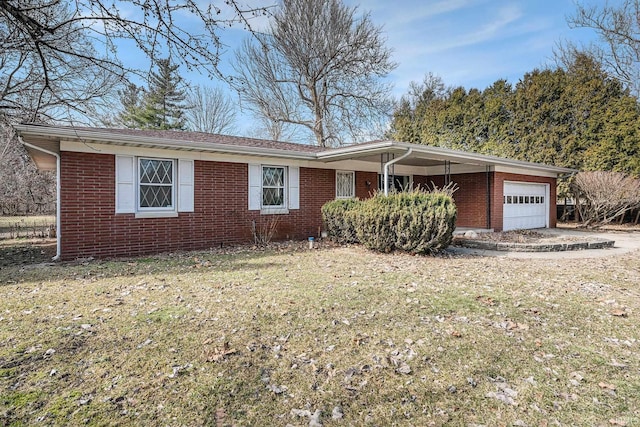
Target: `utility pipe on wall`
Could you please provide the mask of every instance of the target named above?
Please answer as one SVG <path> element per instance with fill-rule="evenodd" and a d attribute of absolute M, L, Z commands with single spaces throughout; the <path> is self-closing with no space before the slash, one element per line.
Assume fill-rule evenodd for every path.
<path fill-rule="evenodd" d="M 384 173 L 384 195 L 386 196 L 388 195 L 389 187 L 388 176 L 389 178 L 389 166 L 390 166 L 407 157 L 412 153 L 413 149 L 409 148 L 407 152 L 401 156 L 397 158 L 391 160 L 387 162 L 383 165 Z"/>
<path fill-rule="evenodd" d="M 59 260 L 61 255 L 61 232 L 60 228 L 61 222 L 61 211 L 60 213 L 61 201 L 60 197 L 61 189 L 61 174 L 60 169 L 61 163 L 60 158 L 60 154 L 41 148 L 26 142 L 20 137 L 22 144 L 31 148 L 53 156 L 56 158 L 56 254 L 53 258 L 54 261 Z"/>

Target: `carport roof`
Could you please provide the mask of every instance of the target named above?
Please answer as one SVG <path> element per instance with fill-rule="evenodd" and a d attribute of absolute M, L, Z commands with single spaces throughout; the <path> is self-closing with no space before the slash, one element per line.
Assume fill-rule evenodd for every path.
<path fill-rule="evenodd" d="M 509 167 L 514 167 L 563 174 L 577 172 L 573 169 L 542 164 L 508 159 L 494 156 L 425 145 L 393 141 L 374 141 L 317 152 L 316 157 L 320 160 L 326 162 L 353 159 L 379 161 L 381 154 L 388 154 L 402 155 L 412 149 L 411 155 L 398 163 L 413 166 L 432 166 L 441 165 L 447 161 L 453 164 L 467 164 L 483 166 L 494 166 L 499 165 Z"/>
<path fill-rule="evenodd" d="M 61 140 L 137 147 L 156 148 L 172 150 L 220 153 L 316 161 L 327 163 L 344 160 L 357 160 L 373 162 L 380 162 L 381 155 L 402 155 L 412 150 L 411 155 L 398 163 L 413 166 L 432 166 L 441 165 L 445 163 L 485 166 L 498 166 L 522 168 L 534 171 L 561 174 L 577 172 L 572 169 L 502 158 L 493 156 L 424 145 L 393 141 L 375 141 L 336 148 L 324 148 L 308 145 L 269 140 L 194 132 L 98 128 L 44 125 L 40 124 L 22 124 L 14 126 L 32 157 L 41 169 L 55 169 L 55 161 L 49 153 L 59 154 Z"/>

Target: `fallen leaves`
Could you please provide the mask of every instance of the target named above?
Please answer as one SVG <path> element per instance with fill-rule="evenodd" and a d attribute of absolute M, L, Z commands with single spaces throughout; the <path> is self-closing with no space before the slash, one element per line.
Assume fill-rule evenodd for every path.
<path fill-rule="evenodd" d="M 225 341 L 221 347 L 216 347 L 212 349 L 205 348 L 204 352 L 205 356 L 205 360 L 208 362 L 219 362 L 225 359 L 227 356 L 236 354 L 239 351 L 234 348 L 231 348 L 228 341 Z"/>
<path fill-rule="evenodd" d="M 598 385 L 600 387 L 603 389 L 610 390 L 616 390 L 616 386 L 613 384 L 603 382 L 599 382 Z"/>
<path fill-rule="evenodd" d="M 218 427 L 222 427 L 226 425 L 226 418 L 227 416 L 225 410 L 221 408 L 218 408 L 215 412 L 215 426 Z"/>
<path fill-rule="evenodd" d="M 612 316 L 617 317 L 628 317 L 628 315 L 627 311 L 623 309 L 617 308 L 618 309 L 613 309 L 610 313 Z"/>
<path fill-rule="evenodd" d="M 482 295 L 478 295 L 480 296 L 476 296 L 476 300 L 481 303 L 488 306 L 494 306 L 496 305 L 496 301 L 491 297 Z"/>
<path fill-rule="evenodd" d="M 620 426 L 625 427 L 628 425 L 627 421 L 619 419 L 610 419 L 609 422 L 611 425 L 616 426 Z"/>
<path fill-rule="evenodd" d="M 509 387 L 507 383 L 502 382 L 498 382 L 496 385 L 497 391 L 493 392 L 489 392 L 485 394 L 485 398 L 492 398 L 500 401 L 508 405 L 515 406 L 519 404 L 514 400 L 518 397 L 518 392 Z"/>

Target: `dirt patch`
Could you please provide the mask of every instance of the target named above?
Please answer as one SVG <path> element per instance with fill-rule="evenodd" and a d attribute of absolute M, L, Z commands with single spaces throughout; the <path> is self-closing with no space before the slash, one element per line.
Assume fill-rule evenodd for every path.
<path fill-rule="evenodd" d="M 56 254 L 56 239 L 7 239 L 5 240 L 0 240 L 0 268 L 19 265 L 32 264 L 51 261 L 52 257 Z"/>
<path fill-rule="evenodd" d="M 619 224 L 608 224 L 591 228 L 586 228 L 582 227 L 580 223 L 570 222 L 557 222 L 557 228 L 562 229 L 578 230 L 584 232 L 640 232 L 640 224 L 633 224 L 629 223 Z"/>

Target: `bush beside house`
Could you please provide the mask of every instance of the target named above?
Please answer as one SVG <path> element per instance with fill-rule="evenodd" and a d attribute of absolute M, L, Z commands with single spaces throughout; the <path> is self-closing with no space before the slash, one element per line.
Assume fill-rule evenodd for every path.
<path fill-rule="evenodd" d="M 433 253 L 443 250 L 451 243 L 457 214 L 456 206 L 449 192 L 443 191 L 423 192 L 418 190 L 411 192 L 401 192 L 385 196 L 380 193 L 369 199 L 363 201 L 353 200 L 345 201 L 341 200 L 329 202 L 322 207 L 323 217 L 329 235 L 339 243 L 359 242 L 367 248 L 383 252 L 398 250 L 422 254 Z"/>
<path fill-rule="evenodd" d="M 347 215 L 347 213 L 359 206 L 362 203 L 357 199 L 338 199 L 327 202 L 323 205 L 321 209 L 323 221 L 331 239 L 338 243 L 342 244 L 357 243 L 358 241 L 352 215 Z"/>

